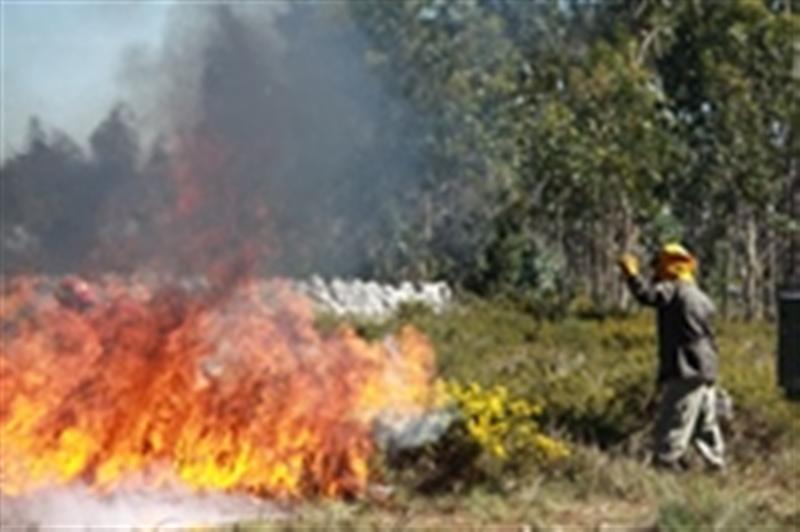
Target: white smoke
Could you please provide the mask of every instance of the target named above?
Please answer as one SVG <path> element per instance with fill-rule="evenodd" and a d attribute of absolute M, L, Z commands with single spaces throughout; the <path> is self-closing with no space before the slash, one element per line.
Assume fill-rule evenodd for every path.
<path fill-rule="evenodd" d="M 401 417 L 383 416 L 377 420 L 374 430 L 375 440 L 381 448 L 391 453 L 397 450 L 418 448 L 435 441 L 442 437 L 450 426 L 457 418 L 456 412 L 451 409 L 438 409 L 413 417 Z"/>
<path fill-rule="evenodd" d="M 294 290 L 308 297 L 319 311 L 330 312 L 337 315 L 348 315 L 366 318 L 384 319 L 390 317 L 398 311 L 403 304 L 418 304 L 429 308 L 436 312 L 442 312 L 452 304 L 453 294 L 449 286 L 442 282 L 427 282 L 415 284 L 408 282 L 395 285 L 355 279 L 349 280 L 338 279 L 326 280 L 318 276 L 314 276 L 309 280 L 297 280 L 292 283 Z"/>
<path fill-rule="evenodd" d="M 182 528 L 192 526 L 224 525 L 242 521 L 253 521 L 258 520 L 273 521 L 288 517 L 288 511 L 279 507 L 276 503 L 243 495 L 232 495 L 219 493 L 205 494 L 191 493 L 186 488 L 176 487 L 157 489 L 127 487 L 106 495 L 99 495 L 82 486 L 48 488 L 20 497 L 0 496 L 0 529 L 7 530 L 18 528 L 32 529 L 69 528 L 80 530 L 95 530 L 99 528 L 113 528 L 117 530 Z"/>

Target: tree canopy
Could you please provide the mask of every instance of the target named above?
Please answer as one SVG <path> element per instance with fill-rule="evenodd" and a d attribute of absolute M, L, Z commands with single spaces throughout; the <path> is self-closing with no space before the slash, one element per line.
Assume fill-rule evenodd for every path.
<path fill-rule="evenodd" d="M 366 0 L 344 4 L 305 4 L 288 9 L 284 24 L 313 41 L 289 49 L 288 60 L 300 65 L 317 51 L 345 71 L 304 69 L 294 84 L 329 80 L 328 92 L 347 95 L 355 76 L 377 81 L 381 92 L 369 93 L 370 112 L 349 112 L 348 124 L 330 124 L 326 107 L 358 108 L 351 96 L 323 100 L 324 89 L 307 92 L 315 101 L 294 107 L 272 102 L 269 107 L 307 141 L 332 153 L 341 152 L 341 140 L 328 142 L 340 126 L 352 133 L 352 151 L 336 158 L 336 180 L 306 177 L 332 170 L 328 160 L 297 157 L 300 174 L 262 188 L 275 202 L 273 211 L 294 229 L 284 232 L 285 272 L 300 275 L 316 272 L 396 279 L 441 279 L 482 294 L 505 294 L 561 307 L 580 295 L 608 307 L 626 303 L 614 262 L 624 250 L 645 254 L 667 239 L 681 239 L 700 257 L 703 280 L 728 309 L 731 298 L 739 298 L 746 314 L 755 318 L 771 311 L 776 286 L 786 281 L 789 241 L 798 239 L 798 220 L 789 198 L 800 197 L 796 96 L 800 91 L 800 3 L 796 0 L 624 0 L 619 2 L 484 0 Z M 38 261 L 76 269 L 79 250 L 91 246 L 103 225 L 101 210 L 83 207 L 104 205 L 119 183 L 134 182 L 148 200 L 170 192 L 147 186 L 135 164 L 144 154 L 124 108 L 117 108 L 97 129 L 87 155 L 68 139 L 33 127 L 28 150 L 3 162 L 3 220 L 37 237 L 47 251 Z M 238 79 L 234 69 L 218 80 L 235 88 L 232 98 L 277 98 L 245 86 L 265 78 L 288 94 L 301 88 L 280 84 L 280 74 L 261 72 Z M 236 108 L 258 136 L 271 132 L 244 103 Z M 144 157 L 151 174 L 161 175 L 160 154 L 158 149 Z M 347 42 L 349 61 L 338 64 L 328 50 Z M 312 250 L 300 250 L 305 232 L 314 232 Z M 258 57 L 258 41 L 251 42 L 247 53 Z M 248 169 L 258 175 L 259 160 L 250 160 Z M 254 68 L 273 66 L 255 58 Z"/>

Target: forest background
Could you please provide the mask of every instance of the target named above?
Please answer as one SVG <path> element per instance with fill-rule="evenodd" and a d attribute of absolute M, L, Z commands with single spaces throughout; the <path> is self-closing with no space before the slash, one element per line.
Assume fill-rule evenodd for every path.
<path fill-rule="evenodd" d="M 319 49 L 348 43 L 357 68 L 379 84 L 383 99 L 360 125 L 358 112 L 349 114 L 352 147 L 337 173 L 348 178 L 313 181 L 295 174 L 295 185 L 266 189 L 290 208 L 273 208 L 283 245 L 280 258 L 269 266 L 275 274 L 356 276 L 388 280 L 442 280 L 479 295 L 505 295 L 533 303 L 542 312 L 558 314 L 580 299 L 607 310 L 628 304 L 614 262 L 623 250 L 647 256 L 663 241 L 683 240 L 699 256 L 703 283 L 720 303 L 723 313 L 756 318 L 775 315 L 776 288 L 791 281 L 790 248 L 799 226 L 790 204 L 800 195 L 796 96 L 800 87 L 800 2 L 785 0 L 672 1 L 638 0 L 608 2 L 472 0 L 468 1 L 412 0 L 295 5 L 282 19 L 284 27 L 308 27 Z M 2 161 L 5 270 L 38 269 L 61 271 L 124 269 L 129 265 L 108 262 L 107 254 L 89 252 L 114 239 L 110 226 L 134 225 L 139 233 L 148 233 L 146 210 L 107 208 L 115 194 L 143 203 L 170 193 L 144 176 L 159 172 L 160 139 L 146 147 L 137 132 L 134 113 L 121 104 L 95 129 L 88 152 L 64 134 L 48 131 L 39 119 L 32 120 L 28 145 Z M 331 93 L 348 68 L 327 72 Z M 26 238 L 37 242 L 23 253 L 18 252 Z"/>

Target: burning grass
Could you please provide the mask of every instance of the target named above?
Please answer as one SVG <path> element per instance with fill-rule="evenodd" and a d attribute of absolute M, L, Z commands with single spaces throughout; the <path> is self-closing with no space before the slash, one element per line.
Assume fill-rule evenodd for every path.
<path fill-rule="evenodd" d="M 375 450 L 373 423 L 421 413 L 432 401 L 433 351 L 424 337 L 408 326 L 383 342 L 366 342 L 345 326 L 323 335 L 315 329 L 310 303 L 280 283 L 248 283 L 227 294 L 150 286 L 130 280 L 110 279 L 92 285 L 95 298 L 89 305 L 58 297 L 54 282 L 41 278 L 18 278 L 7 289 L 2 317 L 4 340 L 0 371 L 3 392 L 0 409 L 3 450 L 0 488 L 5 495 L 28 495 L 44 488 L 82 482 L 105 494 L 132 481 L 155 487 L 177 482 L 197 490 L 225 490 L 288 499 L 313 495 L 344 497 L 363 493 L 371 479 L 370 460 Z"/>
<path fill-rule="evenodd" d="M 736 418 L 726 429 L 732 466 L 726 475 L 710 477 L 700 470 L 678 476 L 653 470 L 639 459 L 650 421 L 647 409 L 655 363 L 653 317 L 646 315 L 587 320 L 539 321 L 507 305 L 474 300 L 439 315 L 411 306 L 389 323 L 345 323 L 331 317 L 314 318 L 309 304 L 278 283 L 245 284 L 223 299 L 199 287 L 156 291 L 150 284 L 112 278 L 93 286 L 99 295 L 96 305 L 85 310 L 69 309 L 57 301 L 55 281 L 32 278 L 12 290 L 2 317 L 7 341 L 1 360 L 3 384 L 14 381 L 15 393 L 3 395 L 3 490 L 34 494 L 45 483 L 87 483 L 102 494 L 124 493 L 132 476 L 150 486 L 177 481 L 205 493 L 243 492 L 300 503 L 278 518 L 285 529 L 450 526 L 485 530 L 487 524 L 526 524 L 546 530 L 558 525 L 592 529 L 604 524 L 642 529 L 723 528 L 743 523 L 785 529 L 797 524 L 798 405 L 783 399 L 773 380 L 774 332 L 769 324 L 722 323 L 719 331 L 724 385 L 735 398 Z M 570 456 L 556 462 L 522 459 L 499 468 L 487 467 L 491 444 L 458 462 L 453 454 L 431 454 L 398 465 L 385 460 L 372 430 L 375 426 L 411 418 L 432 405 L 433 347 L 437 350 L 439 374 L 450 382 L 475 382 L 475 419 L 494 409 L 495 389 L 537 405 L 537 425 L 569 443 Z M 394 487 L 376 500 L 368 483 L 378 478 Z M 40 407 L 26 416 L 11 416 L 20 405 Z M 431 447 L 440 450 L 454 434 L 451 430 Z M 254 529 L 262 528 L 269 516 L 250 520 Z M 469 435 L 469 424 L 450 426 Z M 15 433 L 13 446 L 7 445 L 7 431 Z"/>

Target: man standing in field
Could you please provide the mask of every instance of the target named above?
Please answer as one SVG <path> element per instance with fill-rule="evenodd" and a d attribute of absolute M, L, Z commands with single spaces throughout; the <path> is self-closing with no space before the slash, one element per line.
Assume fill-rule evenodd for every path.
<path fill-rule="evenodd" d="M 685 456 L 691 443 L 695 446 L 708 464 L 715 469 L 724 469 L 724 445 L 716 411 L 716 382 L 718 374 L 718 361 L 716 345 L 710 322 L 715 309 L 709 297 L 697 286 L 694 276 L 697 265 L 695 258 L 681 244 L 669 243 L 660 250 L 654 261 L 654 278 L 651 283 L 639 276 L 639 263 L 633 255 L 622 255 L 619 263 L 632 294 L 641 304 L 656 307 L 659 350 L 658 386 L 662 394 L 655 430 L 655 460 L 657 465 L 673 469 L 685 469 Z"/>

